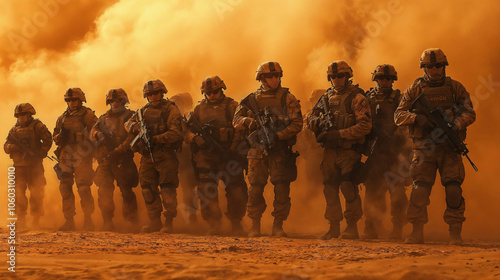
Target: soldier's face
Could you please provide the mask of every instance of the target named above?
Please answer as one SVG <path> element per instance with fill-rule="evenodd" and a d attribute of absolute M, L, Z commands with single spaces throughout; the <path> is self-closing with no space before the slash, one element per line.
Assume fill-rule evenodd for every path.
<path fill-rule="evenodd" d="M 427 65 L 425 66 L 427 73 L 430 77 L 438 77 L 443 74 L 443 69 L 444 65 L 442 64 L 436 64 L 432 65 Z"/>
<path fill-rule="evenodd" d="M 266 82 L 271 89 L 275 89 L 279 86 L 281 78 L 282 77 L 273 76 L 271 77 L 267 77 L 265 78 Z"/>
<path fill-rule="evenodd" d="M 149 102 L 153 105 L 155 105 L 159 104 L 162 99 L 162 95 L 161 92 L 155 92 L 151 94 L 149 94 L 147 98 Z"/>
<path fill-rule="evenodd" d="M 125 103 L 122 99 L 115 99 L 110 103 L 112 108 L 115 109 L 119 109 L 123 107 L 124 107 Z"/>
<path fill-rule="evenodd" d="M 18 117 L 18 119 L 20 123 L 24 123 L 28 120 L 29 116 L 27 113 L 22 113 L 24 114 L 19 114 Z"/>
<path fill-rule="evenodd" d="M 345 86 L 346 81 L 346 77 L 343 75 L 338 75 L 331 78 L 332 83 L 337 89 L 337 87 L 341 87 Z"/>
<path fill-rule="evenodd" d="M 73 99 L 67 99 L 66 102 L 67 103 L 70 110 L 73 111 L 77 110 L 81 103 L 81 101 L 80 100 L 76 98 L 71 98 Z"/>
<path fill-rule="evenodd" d="M 385 77 L 380 77 L 382 78 L 377 78 L 376 80 L 379 86 L 379 87 L 386 88 L 392 87 L 393 80 L 389 78 Z"/>
<path fill-rule="evenodd" d="M 221 90 L 217 90 L 217 91 L 206 92 L 205 94 L 206 98 L 210 101 L 214 101 L 218 99 L 219 97 L 220 99 L 221 94 Z"/>

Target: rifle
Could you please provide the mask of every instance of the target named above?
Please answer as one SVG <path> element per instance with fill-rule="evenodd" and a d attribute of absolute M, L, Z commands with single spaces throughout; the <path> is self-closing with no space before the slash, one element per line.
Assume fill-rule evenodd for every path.
<path fill-rule="evenodd" d="M 227 160 L 235 158 L 229 153 L 227 149 L 224 149 L 212 135 L 214 127 L 210 124 L 213 120 L 210 121 L 202 125 L 192 114 L 188 121 L 184 115 L 182 119 L 190 131 L 202 137 L 205 141 L 208 147 L 208 151 L 214 151 L 222 156 Z"/>
<path fill-rule="evenodd" d="M 11 134 L 9 134 L 7 138 L 7 140 L 10 140 L 14 144 L 22 149 L 24 153 L 23 156 L 23 158 L 25 158 L 27 154 L 29 157 L 33 157 L 35 154 L 28 146 L 19 139 L 13 135 Z"/>
<path fill-rule="evenodd" d="M 275 123 L 271 116 L 270 108 L 266 107 L 263 111 L 258 109 L 258 107 L 255 99 L 252 95 L 249 99 L 250 105 L 249 103 L 250 109 L 254 114 L 255 119 L 259 125 L 259 128 L 246 137 L 251 145 L 256 147 L 264 152 L 264 155 L 268 155 L 270 150 L 271 150 L 275 147 L 274 136 Z"/>
<path fill-rule="evenodd" d="M 442 110 L 433 107 L 422 92 L 412 103 L 412 107 L 419 105 L 424 114 L 431 124 L 441 132 L 439 136 L 433 137 L 435 139 L 443 135 L 444 134 L 449 143 L 453 147 L 454 151 L 466 157 L 471 165 L 475 171 L 479 170 L 469 157 L 468 155 L 469 151 L 464 142 L 457 134 L 452 128 L 452 124 L 449 123 L 444 119 Z"/>
<path fill-rule="evenodd" d="M 144 143 L 153 163 L 155 162 L 155 161 L 152 150 L 152 146 L 149 129 L 148 128 L 144 121 L 142 114 L 141 109 L 138 109 L 136 113 L 138 118 L 138 122 L 140 131 L 130 144 L 131 147 L 134 147 L 136 143 L 139 139 L 142 139 L 143 143 Z"/>
<path fill-rule="evenodd" d="M 334 122 L 334 117 L 330 109 L 330 108 L 327 95 L 322 95 L 322 96 L 320 100 L 322 101 L 317 103 L 324 106 L 319 107 L 317 104 L 313 110 L 317 108 L 322 108 L 323 113 L 322 111 L 319 116 L 319 117 L 322 121 L 320 125 L 319 124 L 320 130 L 316 131 L 315 134 L 317 142 L 319 143 L 323 142 L 324 137 L 331 128 L 337 126 Z"/>

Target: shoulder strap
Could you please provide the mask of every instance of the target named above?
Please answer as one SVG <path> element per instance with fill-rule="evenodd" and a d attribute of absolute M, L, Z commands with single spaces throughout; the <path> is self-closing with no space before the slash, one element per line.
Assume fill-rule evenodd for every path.
<path fill-rule="evenodd" d="M 281 104 L 283 112 L 283 114 L 286 118 L 288 116 L 287 111 L 287 106 L 286 102 L 288 93 L 289 93 L 289 89 L 287 88 L 281 88 L 283 89 L 283 93 L 281 99 Z"/>
<path fill-rule="evenodd" d="M 224 99 L 225 107 L 226 118 L 228 123 L 231 123 L 232 118 L 230 110 L 230 105 L 233 100 L 232 98 L 226 96 Z"/>
<path fill-rule="evenodd" d="M 349 94 L 346 98 L 345 101 L 346 112 L 349 114 L 354 114 L 354 111 L 352 109 L 352 102 L 354 98 L 358 93 L 359 92 L 354 91 L 350 93 Z"/>

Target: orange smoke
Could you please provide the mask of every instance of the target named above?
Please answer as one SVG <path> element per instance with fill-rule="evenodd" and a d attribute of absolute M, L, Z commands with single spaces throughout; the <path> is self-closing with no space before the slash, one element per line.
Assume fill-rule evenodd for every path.
<path fill-rule="evenodd" d="M 145 103 L 141 93 L 142 84 L 153 77 L 162 79 L 172 94 L 187 91 L 192 93 L 195 100 L 200 100 L 199 89 L 202 78 L 211 75 L 220 75 L 228 87 L 227 94 L 238 100 L 259 86 L 254 77 L 255 69 L 263 61 L 279 61 L 284 70 L 283 84 L 302 101 L 304 112 L 308 109 L 309 93 L 318 88 L 327 88 L 326 69 L 330 62 L 341 59 L 348 61 L 354 70 L 354 81 L 364 89 L 373 86 L 370 74 L 377 64 L 390 63 L 396 67 L 400 78 L 394 86 L 405 90 L 422 72 L 418 67 L 418 58 L 423 50 L 430 47 L 441 47 L 451 62 L 447 74 L 463 83 L 471 94 L 478 114 L 476 123 L 470 127 L 468 140 L 470 155 L 481 170 L 476 174 L 466 163 L 467 176 L 463 187 L 467 205 L 464 237 L 491 238 L 500 236 L 500 226 L 491 222 L 500 220 L 500 211 L 497 200 L 500 194 L 495 173 L 500 151 L 495 140 L 500 136 L 496 129 L 500 117 L 494 110 L 500 89 L 499 53 L 500 41 L 494 28 L 500 23 L 497 14 L 500 2 L 492 0 L 470 5 L 468 1 L 405 1 L 401 0 L 373 1 L 286 1 L 215 0 L 211 1 L 132 1 L 87 1 L 48 0 L 39 2 L 24 1 L 8 4 L 0 21 L 0 89 L 3 101 L 1 134 L 5 136 L 14 123 L 13 110 L 17 103 L 31 102 L 37 111 L 37 115 L 52 131 L 56 118 L 67 108 L 62 97 L 66 88 L 79 86 L 87 93 L 88 106 L 99 115 L 105 112 L 105 93 L 111 88 L 123 87 L 131 99 L 130 109 L 137 109 Z M 292 184 L 292 211 L 287 227 L 296 232 L 317 233 L 326 228 L 321 180 L 313 181 L 300 171 L 298 181 Z M 447 231 L 441 216 L 445 206 L 442 186 L 436 184 L 431 198 L 430 225 L 441 233 Z M 61 216 L 59 193 L 51 162 L 45 161 L 48 184 L 46 190 L 47 204 L 53 205 L 46 215 Z M 1 159 L 5 171 L 1 178 L 6 182 L 9 159 L 4 153 Z M 1 209 L 0 218 L 6 217 L 5 209 Z M 6 201 L 6 193 L 0 193 L 0 199 Z M 305 161 L 300 161 L 299 169 L 304 169 Z"/>

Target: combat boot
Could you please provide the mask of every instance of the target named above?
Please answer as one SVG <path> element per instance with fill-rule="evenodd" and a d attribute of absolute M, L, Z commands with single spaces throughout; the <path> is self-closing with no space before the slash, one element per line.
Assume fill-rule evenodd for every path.
<path fill-rule="evenodd" d="M 281 237 L 287 237 L 287 234 L 284 232 L 283 227 L 283 220 L 277 219 L 275 219 L 273 223 L 272 234 L 272 236 Z"/>
<path fill-rule="evenodd" d="M 330 227 L 328 232 L 321 237 L 322 240 L 329 240 L 333 238 L 338 238 L 340 235 L 340 223 L 338 222 L 330 221 Z"/>
<path fill-rule="evenodd" d="M 160 231 L 162 233 L 172 233 L 173 231 L 173 218 L 171 217 L 166 217 L 165 220 L 165 224 L 164 222 L 163 226 Z"/>
<path fill-rule="evenodd" d="M 84 218 L 84 222 L 82 230 L 85 231 L 93 231 L 94 229 L 94 225 L 92 220 L 91 215 L 85 215 Z"/>
<path fill-rule="evenodd" d="M 348 222 L 346 228 L 339 237 L 339 239 L 359 239 L 359 235 L 357 226 L 357 222 Z"/>
<path fill-rule="evenodd" d="M 450 224 L 449 227 L 449 240 L 448 245 L 459 245 L 463 244 L 463 241 L 461 237 L 462 225 L 462 223 L 457 223 L 455 224 Z"/>
<path fill-rule="evenodd" d="M 104 218 L 103 220 L 103 224 L 101 230 L 102 231 L 114 231 L 115 227 L 113 222 L 111 218 Z"/>
<path fill-rule="evenodd" d="M 221 231 L 221 221 L 219 220 L 211 220 L 213 221 L 209 221 L 209 232 L 208 230 L 207 235 L 219 235 Z"/>
<path fill-rule="evenodd" d="M 402 236 L 403 226 L 402 224 L 393 224 L 393 228 L 391 234 L 390 232 L 389 238 L 392 239 L 401 240 Z"/>
<path fill-rule="evenodd" d="M 65 222 L 62 226 L 57 229 L 60 231 L 74 231 L 75 229 L 75 225 L 74 218 L 72 217 L 68 218 L 67 218 Z"/>
<path fill-rule="evenodd" d="M 412 232 L 409 236 L 408 235 L 404 241 L 404 243 L 409 244 L 420 244 L 424 243 L 423 224 L 419 223 L 415 223 L 414 225 L 413 223 L 413 228 Z"/>
<path fill-rule="evenodd" d="M 244 235 L 244 231 L 241 225 L 241 224 L 240 220 L 233 220 L 231 221 L 232 225 L 232 232 L 231 230 L 232 235 L 239 236 L 240 236 Z"/>
<path fill-rule="evenodd" d="M 252 227 L 249 232 L 248 235 L 248 237 L 259 237 L 261 235 L 260 226 L 260 219 L 256 219 L 252 220 Z"/>
<path fill-rule="evenodd" d="M 151 219 L 150 218 L 150 223 L 142 228 L 142 232 L 144 233 L 148 233 L 157 232 L 161 230 L 163 226 L 162 222 L 161 221 L 161 217 L 159 216 Z"/>
<path fill-rule="evenodd" d="M 365 225 L 365 227 L 363 235 L 360 237 L 363 239 L 376 239 L 378 238 L 378 234 L 376 229 L 373 223 L 371 222 L 366 222 Z"/>

